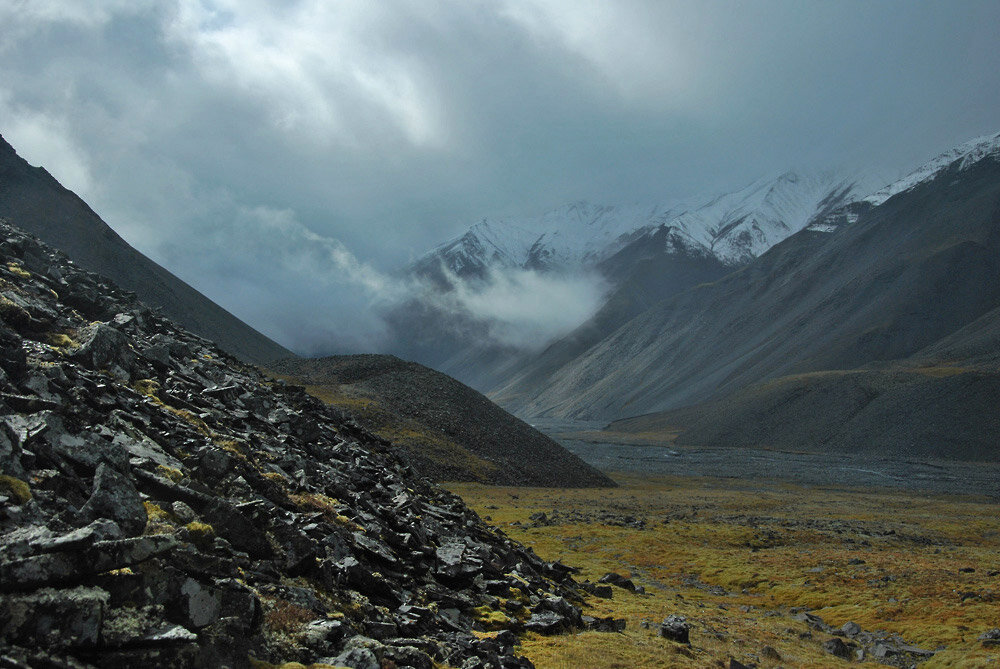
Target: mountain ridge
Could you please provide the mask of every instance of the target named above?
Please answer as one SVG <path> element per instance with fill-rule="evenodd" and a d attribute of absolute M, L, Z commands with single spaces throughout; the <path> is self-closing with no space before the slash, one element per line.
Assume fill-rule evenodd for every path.
<path fill-rule="evenodd" d="M 86 202 L 64 187 L 43 168 L 30 166 L 4 138 L 0 135 L 0 216 L 16 221 L 22 228 L 65 252 L 83 267 L 107 276 L 151 306 L 162 308 L 166 314 L 195 332 L 216 342 L 245 361 L 264 362 L 295 354 L 254 329 L 133 248 L 99 217 Z"/>

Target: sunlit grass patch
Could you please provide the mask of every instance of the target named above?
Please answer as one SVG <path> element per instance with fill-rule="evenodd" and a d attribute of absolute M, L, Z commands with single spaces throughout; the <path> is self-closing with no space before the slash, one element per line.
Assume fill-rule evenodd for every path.
<path fill-rule="evenodd" d="M 581 568 L 579 579 L 597 580 L 610 570 L 628 576 L 649 594 L 640 596 L 615 587 L 613 600 L 590 599 L 588 614 L 628 619 L 625 634 L 584 633 L 553 637 L 525 636 L 524 652 L 538 667 L 727 667 L 729 657 L 760 666 L 843 666 L 843 661 L 822 651 L 822 642 L 831 637 L 790 617 L 793 610 L 808 609 L 836 628 L 851 620 L 867 631 L 885 631 L 926 649 L 946 649 L 924 666 L 1000 666 L 1000 650 L 984 649 L 976 637 L 997 624 L 996 613 L 1000 608 L 1000 525 L 996 504 L 976 499 L 918 495 L 895 491 L 849 490 L 715 479 L 618 475 L 619 488 L 603 491 L 490 487 L 477 484 L 449 484 L 449 488 L 511 536 L 533 548 L 540 556 Z M 672 613 L 686 616 L 691 625 L 692 648 L 685 650 L 656 635 L 656 624 Z M 616 515 L 642 519 L 644 529 L 614 523 Z M 781 661 L 760 654 L 765 645 L 777 651 Z M 530 520 L 541 511 L 552 525 Z"/>

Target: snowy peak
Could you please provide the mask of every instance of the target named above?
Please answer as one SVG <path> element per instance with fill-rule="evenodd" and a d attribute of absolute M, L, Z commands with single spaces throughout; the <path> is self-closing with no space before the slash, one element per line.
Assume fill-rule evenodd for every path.
<path fill-rule="evenodd" d="M 773 178 L 761 179 L 731 193 L 667 205 L 638 205 L 612 206 L 575 202 L 532 218 L 484 219 L 472 226 L 464 236 L 435 248 L 412 267 L 419 272 L 443 266 L 460 276 L 484 276 L 488 267 L 522 268 L 540 270 L 590 268 L 613 256 L 627 246 L 652 236 L 664 225 L 676 231 L 672 239 L 682 240 L 675 253 L 713 255 L 727 265 L 738 265 L 749 261 L 808 224 L 811 220 L 871 193 L 885 182 L 872 183 L 871 178 L 847 179 L 831 174 L 810 175 L 788 172 Z"/>
<path fill-rule="evenodd" d="M 987 158 L 1000 159 L 1000 132 L 992 135 L 983 136 L 967 142 L 941 154 L 918 168 L 905 177 L 866 197 L 864 201 L 876 206 L 880 205 L 895 195 L 910 190 L 918 185 L 930 181 L 943 171 L 954 166 L 961 171 Z"/>

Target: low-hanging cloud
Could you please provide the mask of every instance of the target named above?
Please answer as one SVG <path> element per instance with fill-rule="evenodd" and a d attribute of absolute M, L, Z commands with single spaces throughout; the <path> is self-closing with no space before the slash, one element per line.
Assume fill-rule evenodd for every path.
<path fill-rule="evenodd" d="M 531 269 L 490 267 L 483 277 L 464 279 L 442 268 L 451 289 L 443 291 L 434 284 L 422 283 L 420 297 L 445 313 L 464 319 L 470 319 L 481 324 L 492 344 L 535 352 L 555 339 L 569 333 L 595 313 L 601 305 L 607 289 L 607 283 L 599 273 L 591 271 L 547 272 Z"/>
<path fill-rule="evenodd" d="M 581 324 L 600 307 L 607 285 L 597 272 L 545 272 L 520 268 L 490 268 L 482 277 L 462 278 L 441 267 L 447 285 L 410 272 L 386 273 L 361 260 L 339 240 L 317 234 L 298 221 L 293 211 L 260 206 L 237 208 L 235 217 L 206 226 L 202 245 L 196 249 L 170 246 L 170 264 L 194 273 L 214 268 L 210 297 L 228 305 L 230 309 L 301 354 L 317 355 L 355 351 L 391 351 L 405 349 L 409 342 L 399 340 L 408 333 L 387 325 L 387 316 L 415 301 L 434 311 L 438 328 L 447 331 L 452 320 L 456 325 L 474 323 L 489 341 L 479 343 L 523 350 L 536 350 Z"/>

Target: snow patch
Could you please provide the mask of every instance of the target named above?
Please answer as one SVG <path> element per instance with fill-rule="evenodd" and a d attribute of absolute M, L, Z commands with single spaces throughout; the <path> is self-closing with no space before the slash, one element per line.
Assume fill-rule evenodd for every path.
<path fill-rule="evenodd" d="M 864 201 L 876 206 L 880 205 L 892 197 L 933 179 L 941 172 L 956 163 L 959 170 L 964 170 L 988 157 L 1000 157 L 1000 132 L 996 134 L 980 137 L 965 143 L 945 152 L 918 168 L 902 179 L 893 183 L 865 198 Z"/>

